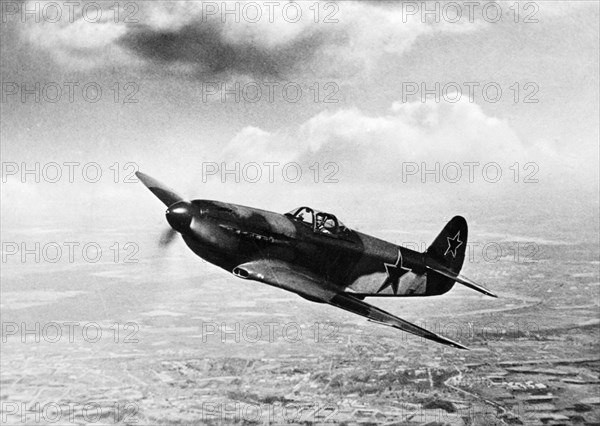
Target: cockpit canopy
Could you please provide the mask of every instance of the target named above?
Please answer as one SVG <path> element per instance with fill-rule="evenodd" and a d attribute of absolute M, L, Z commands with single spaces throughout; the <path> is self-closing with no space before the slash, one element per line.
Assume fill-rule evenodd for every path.
<path fill-rule="evenodd" d="M 323 212 L 307 207 L 300 207 L 285 214 L 289 217 L 306 225 L 313 229 L 313 231 L 328 235 L 337 235 L 345 231 L 346 229 L 345 225 L 341 222 L 332 214 Z"/>

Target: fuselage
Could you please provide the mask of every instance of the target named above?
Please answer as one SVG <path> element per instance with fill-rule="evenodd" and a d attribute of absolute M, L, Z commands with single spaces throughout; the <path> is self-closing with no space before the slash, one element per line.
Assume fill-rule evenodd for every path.
<path fill-rule="evenodd" d="M 338 226 L 335 232 L 320 232 L 315 225 L 299 220 L 291 214 L 282 214 L 239 205 L 207 200 L 195 200 L 191 202 L 194 218 L 190 226 L 192 233 L 184 235 L 185 242 L 198 256 L 230 272 L 239 264 L 259 259 L 277 259 L 307 270 L 341 288 L 348 288 L 358 293 L 374 293 L 373 288 L 379 286 L 389 274 L 387 269 L 401 262 L 405 290 L 400 294 L 383 289 L 379 295 L 427 295 L 423 254 L 350 229 L 342 225 Z"/>

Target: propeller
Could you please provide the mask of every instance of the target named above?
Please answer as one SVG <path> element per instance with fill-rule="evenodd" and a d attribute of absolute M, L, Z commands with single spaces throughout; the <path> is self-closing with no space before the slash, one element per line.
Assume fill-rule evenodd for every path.
<path fill-rule="evenodd" d="M 158 198 L 168 207 L 174 204 L 179 201 L 184 201 L 184 198 L 179 195 L 174 191 L 161 183 L 155 179 L 139 171 L 135 173 L 139 180 Z"/>
<path fill-rule="evenodd" d="M 191 222 L 192 218 L 190 210 L 190 203 L 171 189 L 150 176 L 138 171 L 136 175 L 141 182 L 161 201 L 167 206 L 166 215 L 167 220 L 171 226 L 162 233 L 158 243 L 159 247 L 164 248 L 168 247 L 173 241 L 178 233 L 188 228 Z"/>
<path fill-rule="evenodd" d="M 169 228 L 164 230 L 159 240 L 159 247 L 161 248 L 165 248 L 169 246 L 173 241 L 178 233 L 174 230 L 175 229 Z"/>

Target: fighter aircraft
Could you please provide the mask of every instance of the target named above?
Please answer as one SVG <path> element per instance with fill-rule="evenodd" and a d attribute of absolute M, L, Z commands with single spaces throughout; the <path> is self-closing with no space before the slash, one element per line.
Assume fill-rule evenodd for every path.
<path fill-rule="evenodd" d="M 207 200 L 186 200 L 170 189 L 144 173 L 136 172 L 137 178 L 167 207 L 166 218 L 171 227 L 165 241 L 171 241 L 177 232 L 195 254 L 240 278 L 257 281 L 295 293 L 313 302 L 328 304 L 365 317 L 374 322 L 388 326 L 457 348 L 468 349 L 463 345 L 408 322 L 364 301 L 365 297 L 398 297 L 442 295 L 450 290 L 456 282 L 489 296 L 498 297 L 490 291 L 459 274 L 464 260 L 467 238 L 467 223 L 463 217 L 457 216 L 450 220 L 426 251 L 422 253 L 405 248 L 348 228 L 332 214 L 302 206 L 284 214 L 233 204 Z"/>

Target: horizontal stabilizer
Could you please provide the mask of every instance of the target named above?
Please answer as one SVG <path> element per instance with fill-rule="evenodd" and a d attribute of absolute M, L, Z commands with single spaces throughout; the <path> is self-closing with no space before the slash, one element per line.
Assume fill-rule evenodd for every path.
<path fill-rule="evenodd" d="M 427 265 L 427 269 L 433 271 L 437 273 L 453 280 L 485 295 L 497 298 L 498 296 L 489 290 L 482 286 L 465 277 L 456 274 L 434 261 L 428 258 Z"/>

